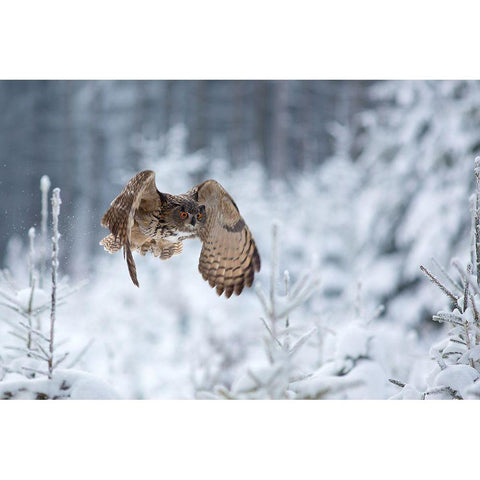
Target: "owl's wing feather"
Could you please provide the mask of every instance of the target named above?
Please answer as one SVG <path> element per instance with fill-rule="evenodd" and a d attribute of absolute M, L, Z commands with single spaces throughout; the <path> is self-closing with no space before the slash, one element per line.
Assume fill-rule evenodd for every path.
<path fill-rule="evenodd" d="M 122 245 L 124 245 L 131 232 L 134 221 L 134 216 L 136 211 L 141 205 L 144 210 L 153 210 L 160 205 L 161 201 L 155 183 L 155 173 L 149 170 L 145 170 L 137 174 L 130 180 L 122 191 L 111 203 L 110 207 L 102 218 L 101 225 L 109 229 L 117 240 L 118 238 Z"/>
<path fill-rule="evenodd" d="M 218 295 L 224 294 L 228 298 L 234 293 L 239 295 L 245 286 L 250 287 L 253 282 L 255 272 L 260 271 L 261 263 L 254 239 L 231 196 L 219 183 L 213 180 L 207 180 L 191 190 L 199 204 L 205 205 L 206 213 L 206 222 L 199 232 L 200 239 L 203 243 L 199 261 L 199 270 L 205 280 L 216 290 Z"/>
<path fill-rule="evenodd" d="M 149 170 L 145 170 L 137 174 L 130 180 L 122 191 L 112 202 L 110 207 L 101 220 L 101 225 L 109 229 L 112 232 L 100 242 L 108 251 L 113 252 L 123 247 L 131 279 L 136 286 L 139 286 L 136 274 L 136 267 L 131 250 L 132 242 L 131 235 L 135 220 L 135 214 L 139 208 L 146 211 L 152 211 L 160 207 L 161 203 L 161 199 L 155 184 L 155 173 Z"/>

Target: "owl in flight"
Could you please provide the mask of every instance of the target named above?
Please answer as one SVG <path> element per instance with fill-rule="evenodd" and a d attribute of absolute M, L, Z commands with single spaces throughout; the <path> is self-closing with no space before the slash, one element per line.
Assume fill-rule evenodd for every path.
<path fill-rule="evenodd" d="M 109 229 L 111 233 L 100 242 L 106 251 L 113 253 L 123 248 L 130 276 L 135 285 L 139 286 L 132 250 L 144 255 L 148 252 L 164 260 L 182 252 L 183 240 L 198 237 L 202 243 L 198 268 L 203 277 L 220 296 L 223 292 L 228 299 L 234 291 L 239 296 L 245 286 L 250 287 L 253 282 L 255 273 L 260 271 L 261 262 L 254 240 L 233 199 L 219 183 L 213 180 L 208 180 L 196 186 L 184 194 L 176 195 L 161 192 L 156 188 L 154 171 L 146 170 L 135 175 L 127 184 L 123 190 L 113 201 L 101 221 L 101 225 Z"/>

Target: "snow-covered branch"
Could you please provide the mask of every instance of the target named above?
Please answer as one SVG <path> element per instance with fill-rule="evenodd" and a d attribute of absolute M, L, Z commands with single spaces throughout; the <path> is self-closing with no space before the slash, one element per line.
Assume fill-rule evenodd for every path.
<path fill-rule="evenodd" d="M 57 284 L 58 256 L 58 244 L 59 240 L 58 221 L 60 210 L 61 201 L 59 188 L 54 188 L 51 201 L 52 203 L 52 269 L 51 302 L 50 319 L 49 340 L 48 344 L 49 348 L 48 369 L 49 377 L 51 379 L 55 365 L 54 362 L 54 343 L 55 327 L 56 313 L 57 291 Z"/>

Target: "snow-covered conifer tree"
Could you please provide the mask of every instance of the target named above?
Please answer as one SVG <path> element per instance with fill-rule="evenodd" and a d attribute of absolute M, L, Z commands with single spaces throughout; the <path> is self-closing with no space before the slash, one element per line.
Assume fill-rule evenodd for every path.
<path fill-rule="evenodd" d="M 480 126 L 480 81 L 391 81 L 377 83 L 370 87 L 374 108 L 359 116 L 359 136 L 356 142 L 358 153 L 356 161 L 360 175 L 358 188 L 355 195 L 357 235 L 359 246 L 357 265 L 367 294 L 386 306 L 387 315 L 394 320 L 418 327 L 420 321 L 427 318 L 433 304 L 439 301 L 438 293 L 430 291 L 422 280 L 417 266 L 433 255 L 444 265 L 452 256 L 468 251 L 469 218 L 466 214 L 468 196 L 472 186 L 470 171 L 471 158 L 480 152 L 479 136 Z"/>
<path fill-rule="evenodd" d="M 440 310 L 431 320 L 446 325 L 446 336 L 430 348 L 430 356 L 434 364 L 425 380 L 426 388 L 422 392 L 414 384 L 393 381 L 403 389 L 393 398 L 454 399 L 480 398 L 480 233 L 480 156 L 475 161 L 476 193 L 472 198 L 472 224 L 470 260 L 465 268 L 459 259 L 452 259 L 452 266 L 459 278 L 459 282 L 449 274 L 435 261 L 439 274 L 435 274 L 422 265 L 421 269 L 448 299 L 451 306 L 448 310 Z"/>

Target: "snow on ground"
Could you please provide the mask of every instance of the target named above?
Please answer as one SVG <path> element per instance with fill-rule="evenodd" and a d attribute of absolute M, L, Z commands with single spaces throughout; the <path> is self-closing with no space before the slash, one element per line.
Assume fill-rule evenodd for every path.
<path fill-rule="evenodd" d="M 62 370 L 58 369 L 53 375 L 51 380 L 44 378 L 39 378 L 27 380 L 24 378 L 0 382 L 0 399 L 13 400 L 39 400 L 56 399 L 63 400 L 67 399 L 74 400 L 81 400 L 85 399 L 94 400 L 112 400 L 121 398 L 111 385 L 89 373 L 71 369 L 67 370 Z"/>

